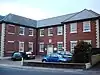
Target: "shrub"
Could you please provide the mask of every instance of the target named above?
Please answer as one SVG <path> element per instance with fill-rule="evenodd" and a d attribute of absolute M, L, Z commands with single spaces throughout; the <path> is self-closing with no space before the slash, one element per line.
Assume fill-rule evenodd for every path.
<path fill-rule="evenodd" d="M 92 48 L 91 44 L 88 43 L 83 41 L 78 41 L 77 45 L 74 47 L 73 61 L 73 62 L 80 63 L 84 63 L 89 62 L 89 58 L 91 49 Z"/>

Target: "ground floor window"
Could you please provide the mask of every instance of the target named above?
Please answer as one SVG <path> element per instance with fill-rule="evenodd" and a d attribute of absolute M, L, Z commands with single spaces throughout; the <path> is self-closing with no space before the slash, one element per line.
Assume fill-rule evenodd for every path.
<path fill-rule="evenodd" d="M 24 52 L 24 42 L 19 42 L 19 52 Z"/>
<path fill-rule="evenodd" d="M 91 44 L 92 41 L 90 40 L 84 40 L 84 42 L 88 42 L 86 43 Z"/>
<path fill-rule="evenodd" d="M 74 48 L 77 44 L 77 41 L 70 41 L 70 48 L 72 53 L 74 53 Z"/>
<path fill-rule="evenodd" d="M 28 50 L 29 52 L 33 52 L 33 42 L 29 42 L 29 46 Z"/>
<path fill-rule="evenodd" d="M 39 52 L 44 52 L 44 42 L 41 42 L 39 45 Z"/>
<path fill-rule="evenodd" d="M 63 48 L 63 42 L 57 42 L 57 48 L 58 50 L 62 50 Z"/>

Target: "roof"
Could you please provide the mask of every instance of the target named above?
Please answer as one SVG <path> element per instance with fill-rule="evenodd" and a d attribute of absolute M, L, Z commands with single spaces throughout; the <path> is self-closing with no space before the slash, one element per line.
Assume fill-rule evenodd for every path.
<path fill-rule="evenodd" d="M 100 14 L 97 13 L 91 10 L 83 9 L 85 10 L 80 11 L 80 12 L 73 16 L 68 19 L 67 20 L 67 17 L 65 21 L 62 22 L 66 22 L 78 20 L 86 19 L 98 17 L 100 16 Z"/>
<path fill-rule="evenodd" d="M 1 16 L 0 14 L 0 20 L 1 20 L 6 16 Z"/>
<path fill-rule="evenodd" d="M 69 18 L 77 13 L 72 13 L 72 14 L 66 14 L 67 15 L 57 16 L 58 17 L 48 18 L 49 19 L 39 20 L 37 21 L 37 27 L 45 27 L 45 26 L 58 25 L 58 24 L 61 24 L 62 21 L 64 21 L 65 19 Z M 78 12 L 77 12 L 78 13 Z"/>
<path fill-rule="evenodd" d="M 0 21 L 3 21 L 17 24 L 25 26 L 28 26 L 37 28 L 42 27 L 53 26 L 61 24 L 61 22 L 67 22 L 81 20 L 86 19 L 95 18 L 100 16 L 100 14 L 97 13 L 91 10 L 83 9 L 85 10 L 83 10 L 79 12 L 68 14 L 60 16 L 50 18 L 41 20 L 34 20 L 20 16 L 12 14 L 9 14 L 5 16 L 0 16 Z"/>
<path fill-rule="evenodd" d="M 12 14 L 9 14 L 5 16 L 2 20 L 3 21 L 12 23 L 19 24 L 24 26 L 28 26 L 35 27 L 37 26 L 37 22 L 38 21 L 34 20 L 20 16 Z"/>

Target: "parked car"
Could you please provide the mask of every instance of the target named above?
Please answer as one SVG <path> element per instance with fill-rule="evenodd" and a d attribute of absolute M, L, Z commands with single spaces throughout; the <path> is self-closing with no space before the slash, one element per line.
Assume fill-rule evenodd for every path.
<path fill-rule="evenodd" d="M 56 53 L 52 53 L 54 54 L 47 55 L 42 58 L 42 62 L 67 62 L 67 59 L 65 58 L 63 58 L 63 56 Z"/>
<path fill-rule="evenodd" d="M 25 59 L 35 59 L 35 55 L 34 55 L 30 52 L 14 52 L 11 57 L 11 60 L 22 60 L 22 58 Z"/>
<path fill-rule="evenodd" d="M 34 56 L 33 52 L 26 52 L 27 58 L 28 59 L 35 59 L 35 54 Z"/>
<path fill-rule="evenodd" d="M 22 54 L 19 52 L 14 52 L 11 57 L 11 60 L 15 61 L 16 60 L 22 60 Z"/>
<path fill-rule="evenodd" d="M 62 57 L 67 59 L 67 61 L 71 61 L 72 59 L 73 54 L 71 52 L 67 51 L 60 51 L 62 52 L 58 52 L 58 54 L 64 56 Z"/>

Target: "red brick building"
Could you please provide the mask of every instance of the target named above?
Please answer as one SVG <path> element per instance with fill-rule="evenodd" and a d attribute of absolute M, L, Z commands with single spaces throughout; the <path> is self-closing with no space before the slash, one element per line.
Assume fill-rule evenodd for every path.
<path fill-rule="evenodd" d="M 99 32 L 100 28 L 99 26 L 100 24 L 99 17 L 100 15 L 97 13 L 91 10 L 83 9 L 85 10 L 80 11 L 80 12 L 64 15 L 56 17 L 46 19 L 42 20 L 38 20 L 38 21 L 30 19 L 16 15 L 12 14 L 8 14 L 7 16 L 0 16 L 0 36 L 1 34 L 0 40 L 1 38 L 0 47 L 0 56 L 2 57 L 6 56 L 10 56 L 12 52 L 17 51 L 31 51 L 35 54 L 37 55 L 53 53 L 57 48 L 57 50 L 61 50 L 63 48 L 65 51 L 68 50 L 72 52 L 73 52 L 75 46 L 78 40 L 82 40 L 91 43 L 94 48 L 99 48 L 100 46 L 99 42 L 100 42 Z"/>

